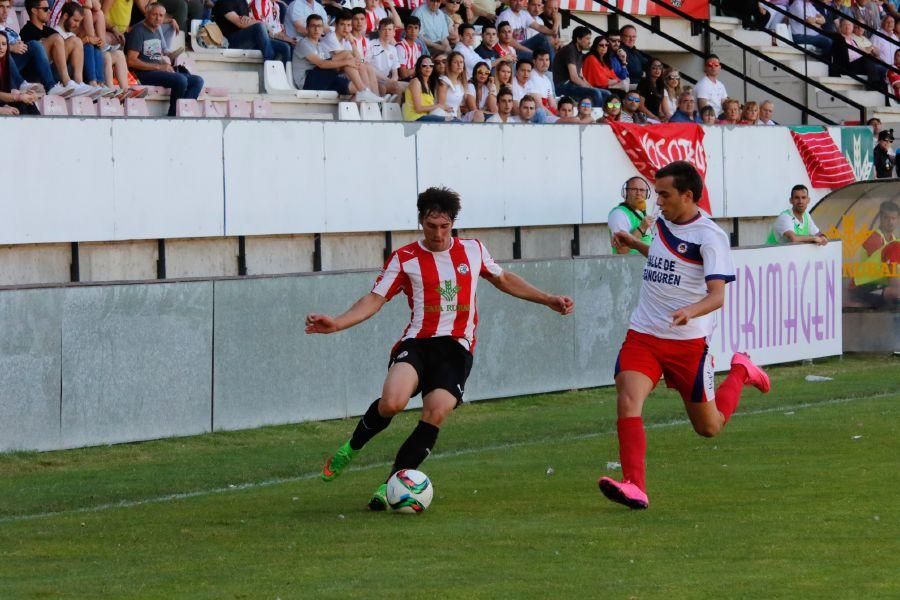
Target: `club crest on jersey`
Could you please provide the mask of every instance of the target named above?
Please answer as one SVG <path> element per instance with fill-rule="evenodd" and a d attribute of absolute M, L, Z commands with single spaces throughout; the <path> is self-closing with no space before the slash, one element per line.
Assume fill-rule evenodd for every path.
<path fill-rule="evenodd" d="M 681 254 L 683 254 L 687 252 L 688 248 L 687 244 L 683 242 L 677 245 L 677 251 Z"/>
<path fill-rule="evenodd" d="M 466 275 L 469 271 L 469 269 L 468 265 L 464 263 L 460 263 L 457 267 L 457 272 L 462 275 Z"/>
<path fill-rule="evenodd" d="M 454 283 L 450 280 L 444 280 L 443 285 L 438 287 L 437 290 L 444 299 L 448 302 L 452 302 L 456 297 L 459 291 L 460 287 L 452 284 Z"/>

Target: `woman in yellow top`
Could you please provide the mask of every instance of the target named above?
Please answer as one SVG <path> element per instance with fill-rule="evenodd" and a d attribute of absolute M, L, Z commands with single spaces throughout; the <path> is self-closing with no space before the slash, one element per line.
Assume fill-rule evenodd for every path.
<path fill-rule="evenodd" d="M 106 18 L 106 26 L 107 30 L 114 38 L 114 42 L 124 47 L 125 42 L 124 35 L 128 30 L 130 25 L 134 0 L 103 0 L 102 5 L 102 11 Z"/>
<path fill-rule="evenodd" d="M 447 107 L 435 103 L 434 95 L 437 84 L 437 76 L 434 70 L 434 63 L 432 57 L 423 55 L 416 61 L 414 75 L 404 93 L 403 114 L 405 121 L 435 122 L 446 122 L 449 118 L 449 111 Z M 440 114 L 433 114 L 436 110 Z"/>

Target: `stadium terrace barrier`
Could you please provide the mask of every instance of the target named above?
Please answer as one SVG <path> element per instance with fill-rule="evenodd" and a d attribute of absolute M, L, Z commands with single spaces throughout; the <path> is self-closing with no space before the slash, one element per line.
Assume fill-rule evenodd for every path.
<path fill-rule="evenodd" d="M 480 125 L 294 121 L 17 118 L 0 120 L 0 138 L 11 141 L 39 139 L 42 144 L 25 144 L 19 159 L 0 163 L 0 177 L 6 185 L 0 203 L 0 245 L 287 234 L 399 231 L 416 229 L 413 199 L 418 191 L 433 185 L 446 185 L 462 192 L 464 208 L 457 225 L 464 229 L 539 225 L 604 223 L 611 208 L 620 201 L 620 188 L 627 177 L 638 174 L 606 125 Z M 772 216 L 784 210 L 790 188 L 797 182 L 812 187 L 787 127 L 710 127 L 705 129 L 705 148 L 708 159 L 707 179 L 714 218 Z M 42 156 L 47 147 L 54 149 L 51 164 Z M 839 145 L 841 128 L 829 128 Z M 812 190 L 813 202 L 828 190 Z M 86 174 L 95 185 L 80 185 Z M 662 148 L 673 161 L 681 156 Z"/>
<path fill-rule="evenodd" d="M 346 332 L 327 336 L 304 335 L 304 316 L 311 311 L 339 312 L 371 288 L 375 271 L 111 285 L 82 285 L 0 291 L 0 451 L 58 449 L 360 415 L 380 390 L 390 350 L 408 319 L 408 308 L 401 297 L 387 304 L 379 315 Z M 484 282 L 478 299 L 481 316 L 475 363 L 466 399 L 473 400 L 611 384 L 614 364 L 643 275 L 644 259 L 623 256 L 516 262 L 505 266 L 541 287 L 574 296 L 576 314 L 565 318 L 543 307 L 511 298 Z M 823 248 L 809 245 L 735 250 L 738 281 L 728 286 L 725 307 L 710 343 L 720 368 L 727 368 L 732 351 L 748 351 L 762 364 L 841 354 L 841 244 L 834 242 Z"/>

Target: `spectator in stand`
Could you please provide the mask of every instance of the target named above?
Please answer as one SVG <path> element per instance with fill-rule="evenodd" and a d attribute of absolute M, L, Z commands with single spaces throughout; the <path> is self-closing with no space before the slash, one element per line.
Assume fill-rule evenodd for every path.
<path fill-rule="evenodd" d="M 900 95 L 900 73 L 893 71 L 888 71 L 887 74 L 889 89 L 894 95 Z M 894 52 L 893 59 L 893 66 L 899 70 L 900 70 L 900 48 Z"/>
<path fill-rule="evenodd" d="M 578 26 L 573 30 L 572 41 L 561 49 L 553 61 L 553 81 L 557 93 L 580 98 L 586 96 L 599 105 L 612 94 L 607 90 L 593 87 L 583 77 L 582 70 L 583 52 L 589 49 L 591 45 L 591 35 L 590 30 L 582 26 Z"/>
<path fill-rule="evenodd" d="M 863 23 L 871 30 L 878 30 L 881 19 L 881 13 L 879 7 L 879 3 L 869 0 L 855 0 L 850 9 L 850 16 Z M 868 38 L 870 35 L 867 31 L 864 35 Z"/>
<path fill-rule="evenodd" d="M 171 15 L 179 30 L 182 31 L 189 31 L 191 21 L 197 19 L 202 19 L 205 7 L 203 0 L 162 0 L 160 3 L 166 8 L 167 14 Z"/>
<path fill-rule="evenodd" d="M 285 14 L 284 25 L 285 31 L 288 37 L 295 39 L 307 36 L 306 21 L 310 15 L 315 14 L 320 16 L 326 24 L 325 35 L 331 30 L 327 26 L 328 16 L 323 6 L 314 0 L 294 0 L 289 4 Z M 214 17 L 217 13 L 217 6 L 214 7 Z M 223 0 L 216 0 L 217 4 Z"/>
<path fill-rule="evenodd" d="M 166 10 L 160 3 L 152 2 L 147 7 L 147 15 L 145 19 L 134 26 L 129 33 L 126 43 L 126 54 L 128 66 L 142 84 L 170 88 L 170 103 L 168 115 L 175 116 L 177 101 L 181 99 L 196 99 L 202 91 L 204 80 L 199 76 L 175 71 L 168 56 L 162 52 L 165 45 L 160 28 L 166 17 Z"/>
<path fill-rule="evenodd" d="M 759 118 L 759 105 L 754 101 L 747 101 L 742 108 L 741 117 L 738 124 L 747 125 L 756 125 Z"/>
<path fill-rule="evenodd" d="M 718 56 L 711 53 L 705 62 L 704 69 L 705 76 L 698 81 L 694 91 L 696 97 L 698 102 L 698 106 L 702 109 L 707 105 L 711 105 L 716 116 L 722 111 L 722 101 L 729 96 L 723 83 L 718 80 L 718 76 L 721 71 L 721 64 Z"/>
<path fill-rule="evenodd" d="M 882 128 L 882 123 L 880 119 L 872 117 L 866 122 L 866 126 L 871 127 L 873 133 L 873 137 L 876 141 L 875 142 L 877 146 L 878 135 Z"/>
<path fill-rule="evenodd" d="M 556 114 L 557 112 L 556 94 L 553 82 L 552 75 L 549 71 L 551 61 L 550 56 L 548 51 L 544 49 L 535 50 L 534 57 L 534 69 L 529 80 L 535 97 L 539 99 L 542 107 L 551 113 Z"/>
<path fill-rule="evenodd" d="M 760 106 L 760 114 L 758 122 L 757 120 L 757 125 L 763 125 L 772 126 L 777 124 L 773 119 L 775 109 L 774 104 L 771 100 L 765 100 Z"/>
<path fill-rule="evenodd" d="M 774 31 L 778 25 L 784 22 L 787 18 L 784 13 L 776 10 L 768 10 L 769 19 L 765 27 L 766 30 Z M 786 12 L 789 12 L 789 6 L 792 0 L 771 0 L 771 3 Z"/>
<path fill-rule="evenodd" d="M 419 37 L 421 24 L 418 18 L 410 15 L 406 23 L 404 31 L 406 36 L 398 42 L 395 47 L 400 65 L 398 71 L 399 76 L 401 81 L 410 81 L 415 75 L 415 68 L 419 58 L 424 55 L 430 55 L 427 47 Z"/>
<path fill-rule="evenodd" d="M 11 115 L 30 114 L 35 115 L 39 113 L 35 105 L 38 96 L 32 91 L 23 91 L 20 87 L 23 83 L 14 62 L 10 58 L 8 37 L 4 33 L 0 33 L 0 114 Z"/>
<path fill-rule="evenodd" d="M 475 19 L 471 21 L 474 25 L 478 25 L 485 27 L 494 23 L 501 3 L 497 0 L 465 0 L 471 15 Z"/>
<path fill-rule="evenodd" d="M 484 60 L 475 50 L 475 29 L 473 25 L 465 23 L 458 27 L 460 40 L 455 46 L 454 51 L 462 55 L 464 58 L 466 66 L 466 72 L 469 79 L 471 79 L 476 65 Z"/>
<path fill-rule="evenodd" d="M 680 98 L 682 91 L 680 72 L 676 69 L 666 68 L 661 79 L 662 89 L 660 107 L 660 117 L 664 120 L 670 120 L 679 107 Z"/>
<path fill-rule="evenodd" d="M 447 111 L 452 120 L 459 120 L 483 122 L 483 113 L 477 110 L 471 113 L 463 114 L 462 110 L 465 105 L 465 94 L 468 83 L 465 71 L 465 61 L 461 54 L 452 51 L 448 57 L 447 74 L 438 78 L 437 103 L 448 107 Z"/>
<path fill-rule="evenodd" d="M 497 101 L 496 92 L 489 83 L 490 77 L 490 66 L 485 62 L 479 62 L 474 69 L 472 78 L 467 86 L 466 90 L 465 101 L 467 112 L 481 110 L 487 120 L 497 112 Z"/>
<path fill-rule="evenodd" d="M 446 13 L 441 10 L 441 0 L 428 0 L 426 4 L 421 5 L 413 11 L 413 15 L 420 19 L 421 27 L 421 35 L 431 53 L 449 52 L 452 48 L 449 39 L 451 22 Z M 368 4 L 372 0 L 366 0 Z"/>
<path fill-rule="evenodd" d="M 563 96 L 558 100 L 559 118 L 556 123 L 579 123 L 578 112 L 577 106 L 575 100 L 567 96 Z"/>
<path fill-rule="evenodd" d="M 446 53 L 440 53 L 433 56 L 434 60 L 434 67 L 437 77 L 443 76 L 447 74 L 447 69 L 448 57 Z"/>
<path fill-rule="evenodd" d="M 789 201 L 792 206 L 780 214 L 776 219 L 771 230 L 767 242 L 770 245 L 792 243 L 813 243 L 819 245 L 824 245 L 828 243 L 827 238 L 820 231 L 806 209 L 809 203 L 808 189 L 805 185 L 799 184 L 792 187 Z"/>
<path fill-rule="evenodd" d="M 620 80 L 612 68 L 611 59 L 612 55 L 610 50 L 611 46 L 607 38 L 598 35 L 593 41 L 587 54 L 584 58 L 582 70 L 584 79 L 591 87 L 605 90 L 616 89 L 627 91 L 629 87 L 628 79 Z"/>
<path fill-rule="evenodd" d="M 72 96 L 87 95 L 95 92 L 94 88 L 84 83 L 83 76 L 84 57 L 83 44 L 76 36 L 65 41 L 60 34 L 48 26 L 50 6 L 48 0 L 26 0 L 25 6 L 29 21 L 22 28 L 20 33 L 22 41 L 29 43 L 33 41 L 39 41 L 56 70 L 57 75 L 63 85 L 73 90 Z M 69 85 L 73 79 L 75 84 Z"/>
<path fill-rule="evenodd" d="M 461 4 L 461 0 L 443 0 L 442 10 L 449 20 L 449 26 L 448 41 L 451 47 L 456 46 L 459 42 L 459 26 L 466 22 L 460 12 Z"/>
<path fill-rule="evenodd" d="M 529 59 L 520 59 L 516 65 L 515 75 L 512 81 L 511 86 L 514 101 L 517 106 L 523 97 L 529 95 L 535 91 L 530 85 L 530 79 L 533 69 L 533 62 Z"/>
<path fill-rule="evenodd" d="M 893 130 L 883 130 L 878 134 L 877 143 L 874 152 L 874 165 L 876 173 L 876 178 L 892 178 L 895 164 L 895 156 L 891 146 L 894 141 Z"/>
<path fill-rule="evenodd" d="M 322 48 L 331 54 L 331 59 L 337 61 L 352 60 L 338 71 L 350 80 L 352 90 L 357 90 L 358 100 L 363 101 L 382 101 L 378 93 L 379 89 L 378 76 L 372 64 L 364 62 L 352 37 L 352 15 L 349 11 L 343 10 L 336 14 L 333 30 L 322 38 L 320 44 Z"/>
<path fill-rule="evenodd" d="M 519 119 L 513 114 L 514 102 L 511 89 L 505 87 L 500 89 L 497 99 L 498 106 L 497 113 L 486 121 L 490 123 L 520 123 Z"/>
<path fill-rule="evenodd" d="M 281 19 L 281 3 L 276 0 L 251 0 L 249 4 L 251 16 L 265 26 L 269 35 L 270 39 L 283 42 L 289 45 L 291 52 L 298 41 L 293 37 L 287 35 L 286 31 Z"/>
<path fill-rule="evenodd" d="M 715 110 L 711 105 L 707 105 L 700 109 L 700 115 L 702 124 L 707 125 L 714 125 L 718 124 L 718 117 Z"/>
<path fill-rule="evenodd" d="M 627 57 L 626 62 L 630 80 L 639 82 L 643 77 L 648 64 L 648 60 L 645 55 L 636 48 L 637 34 L 636 28 L 632 25 L 626 25 L 620 29 L 621 41 L 621 48 Z M 657 78 L 662 71 L 662 64 L 659 62 L 660 68 Z"/>
<path fill-rule="evenodd" d="M 213 18 L 227 40 L 229 48 L 240 49 L 254 49 L 262 52 L 264 60 L 277 60 L 284 63 L 291 61 L 292 46 L 284 41 L 271 39 L 265 24 L 249 16 L 250 12 L 247 0 L 217 0 L 213 10 Z M 307 0 L 297 0 L 293 4 L 304 3 Z M 323 14 L 322 5 L 317 5 Z"/>
<path fill-rule="evenodd" d="M 790 28 L 793 39 L 796 43 L 815 46 L 826 61 L 830 59 L 832 47 L 832 40 L 806 25 L 822 28 L 825 24 L 825 18 L 816 8 L 811 0 L 794 0 L 790 8 L 790 14 L 796 17 L 801 21 L 791 20 Z"/>
<path fill-rule="evenodd" d="M 639 82 L 637 87 L 637 91 L 644 99 L 644 103 L 642 106 L 642 111 L 653 119 L 661 120 L 661 106 L 663 98 L 664 81 L 663 76 L 663 64 L 657 59 L 651 60 L 646 74 Z M 633 58 L 629 57 L 629 65 Z"/>
<path fill-rule="evenodd" d="M 610 63 L 620 81 L 621 80 L 629 79 L 629 73 L 627 65 L 627 55 L 622 47 L 620 34 L 616 32 L 609 32 L 608 37 L 610 44 Z M 631 85 L 636 85 L 638 82 L 629 80 Z"/>
<path fill-rule="evenodd" d="M 102 0 L 102 7 L 106 23 L 107 37 L 107 41 L 111 44 L 116 44 L 124 47 L 125 43 L 125 35 L 130 26 L 133 12 L 137 15 L 143 12 L 138 9 L 133 0 Z"/>
<path fill-rule="evenodd" d="M 668 119 L 668 122 L 673 123 L 685 122 L 698 123 L 702 122 L 696 108 L 696 101 L 690 91 L 682 91 L 678 97 L 677 109 L 673 113 Z"/>
<path fill-rule="evenodd" d="M 11 0 L 0 0 L 0 32 L 6 35 L 8 42 L 10 58 L 20 76 L 33 80 L 39 81 L 48 95 L 58 95 L 62 97 L 68 97 L 74 93 L 75 84 L 71 79 L 67 80 L 71 85 L 67 87 L 59 83 L 52 71 L 48 57 L 43 45 L 39 40 L 33 40 L 27 43 L 22 40 L 18 31 L 18 21 L 14 17 L 15 29 L 6 25 L 10 14 Z"/>
<path fill-rule="evenodd" d="M 511 28 L 511 39 L 505 42 L 502 24 L 498 26 L 501 42 L 511 45 L 515 49 L 518 58 L 533 58 L 533 51 L 539 48 L 548 50 L 553 56 L 553 47 L 552 43 L 553 31 L 545 26 L 525 9 L 525 0 L 508 0 L 509 7 L 498 15 L 498 21 L 508 23 Z M 529 37 L 528 30 L 533 30 L 539 34 Z"/>
<path fill-rule="evenodd" d="M 368 45 L 370 41 L 367 36 L 366 31 L 366 12 L 364 8 L 356 7 L 351 10 L 352 19 L 351 22 L 351 32 L 352 40 L 357 49 L 358 55 L 362 60 L 367 62 L 369 57 Z"/>
<path fill-rule="evenodd" d="M 515 62 L 518 58 L 518 53 L 514 45 L 512 25 L 502 20 L 497 26 L 498 32 L 498 41 L 494 48 L 502 57 L 509 58 L 510 62 Z"/>
<path fill-rule="evenodd" d="M 495 25 L 484 25 L 482 31 L 482 42 L 475 48 L 475 52 L 483 59 L 490 62 L 493 68 L 499 64 L 501 57 L 499 53 L 494 48 L 499 38 Z"/>
<path fill-rule="evenodd" d="M 549 39 L 554 51 L 558 51 L 563 45 L 561 37 L 563 26 L 563 21 L 562 14 L 559 9 L 559 0 L 529 0 L 528 9 L 530 14 L 540 21 L 543 25 L 553 32 Z M 534 29 L 529 31 L 536 34 Z"/>
<path fill-rule="evenodd" d="M 501 88 L 506 87 L 512 89 L 513 81 L 513 68 L 511 63 L 505 61 L 496 68 L 493 84 L 496 88 L 498 93 Z"/>
<path fill-rule="evenodd" d="M 405 90 L 406 84 L 399 81 L 399 61 L 394 44 L 395 27 L 391 18 L 384 18 L 379 24 L 379 38 L 369 43 L 369 61 L 376 72 L 380 90 L 389 95 L 400 95 Z"/>
<path fill-rule="evenodd" d="M 739 123 L 741 114 L 741 106 L 738 100 L 730 98 L 726 98 L 722 103 L 722 107 L 723 111 L 719 119 L 718 124 L 725 125 L 735 125 Z"/>
<path fill-rule="evenodd" d="M 640 95 L 636 92 L 628 92 L 625 96 L 621 111 L 621 116 L 619 120 L 626 123 L 645 124 L 649 123 L 648 117 L 641 111 L 642 99 Z"/>
<path fill-rule="evenodd" d="M 616 97 L 610 97 L 603 106 L 603 117 L 596 121 L 602 124 L 607 124 L 613 121 L 622 121 L 622 102 Z M 583 104 L 580 108 L 579 117 L 586 116 Z"/>
<path fill-rule="evenodd" d="M 449 111 L 447 106 L 443 106 L 435 102 L 435 92 L 437 85 L 437 75 L 435 71 L 433 57 L 425 55 L 419 58 L 416 63 L 414 76 L 404 93 L 403 112 L 404 120 L 409 121 L 434 122 L 445 122 L 448 118 Z"/>
<path fill-rule="evenodd" d="M 75 39 L 81 43 L 84 58 L 83 75 L 84 81 L 94 89 L 89 95 L 92 99 L 114 96 L 117 92 L 112 85 L 112 61 L 109 53 L 105 53 L 96 45 L 101 43 L 100 38 L 84 39 L 79 36 L 84 18 L 84 8 L 76 2 L 68 2 L 62 8 L 58 25 L 54 28 L 64 40 Z M 106 78 L 107 70 L 110 87 L 106 87 L 103 83 Z"/>
<path fill-rule="evenodd" d="M 403 24 L 394 4 L 391 0 L 365 0 L 365 8 L 364 12 L 366 21 L 365 35 L 375 34 L 378 30 L 379 24 L 383 19 L 387 18 L 391 19 L 394 24 L 395 28 L 402 28 Z"/>
<path fill-rule="evenodd" d="M 894 54 L 900 44 L 900 41 L 894 32 L 895 24 L 895 18 L 887 14 L 882 20 L 881 24 L 881 28 L 878 33 L 890 39 L 886 39 L 878 35 L 872 35 L 870 41 L 877 51 L 878 58 L 884 62 L 889 64 L 893 63 Z"/>
<path fill-rule="evenodd" d="M 523 123 L 530 123 L 535 124 L 542 123 L 546 123 L 546 121 L 538 119 L 536 115 L 537 108 L 537 104 L 534 98 L 530 95 L 522 98 L 518 104 L 518 114 L 519 120 Z"/>
<path fill-rule="evenodd" d="M 885 91 L 885 80 L 886 68 L 876 63 L 868 57 L 875 52 L 874 48 L 864 36 L 855 36 L 853 32 L 854 26 L 849 20 L 843 18 L 840 22 L 840 34 L 834 49 L 833 58 L 833 64 L 835 71 L 839 74 L 865 74 L 868 88 L 878 91 Z"/>
<path fill-rule="evenodd" d="M 579 101 L 577 109 L 577 122 L 583 124 L 591 124 L 599 122 L 603 122 L 602 119 L 595 119 L 593 115 L 593 105 L 590 98 L 585 97 Z M 619 103 L 618 98 L 612 97 L 606 102 L 614 102 Z"/>

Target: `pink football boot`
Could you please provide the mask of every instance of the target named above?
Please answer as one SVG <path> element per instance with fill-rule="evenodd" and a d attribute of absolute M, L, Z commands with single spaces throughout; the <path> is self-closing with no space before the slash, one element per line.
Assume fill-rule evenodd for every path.
<path fill-rule="evenodd" d="M 602 477 L 598 482 L 600 490 L 609 500 L 622 504 L 633 509 L 646 509 L 649 505 L 649 501 L 647 495 L 636 485 L 627 481 L 621 482 L 616 481 L 608 477 Z"/>
<path fill-rule="evenodd" d="M 731 360 L 731 366 L 739 365 L 745 368 L 747 375 L 747 383 L 755 387 L 763 393 L 767 393 L 771 386 L 769 377 L 763 370 L 755 365 L 750 359 L 749 354 L 739 352 L 734 354 Z"/>

